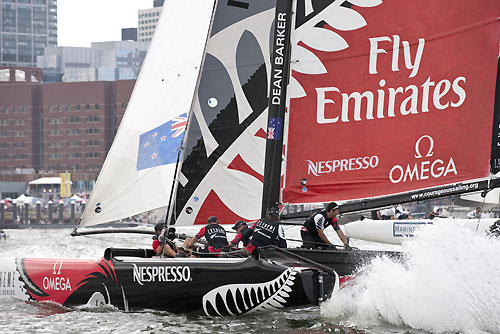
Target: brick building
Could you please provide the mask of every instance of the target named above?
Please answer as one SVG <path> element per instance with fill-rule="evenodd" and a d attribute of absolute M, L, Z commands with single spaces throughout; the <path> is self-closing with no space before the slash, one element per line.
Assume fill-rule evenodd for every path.
<path fill-rule="evenodd" d="M 55 174 L 67 171 L 72 173 L 72 181 L 77 182 L 95 181 L 103 163 L 125 110 L 136 80 L 118 81 L 76 82 L 67 83 L 5 82 L 0 85 L 0 180 L 6 181 L 19 169 L 31 169 L 40 174 Z M 34 178 L 41 177 L 36 174 Z"/>

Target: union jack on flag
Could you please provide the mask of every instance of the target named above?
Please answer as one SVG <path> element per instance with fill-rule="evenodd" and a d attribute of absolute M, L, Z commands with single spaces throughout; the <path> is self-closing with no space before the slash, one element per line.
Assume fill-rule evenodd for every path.
<path fill-rule="evenodd" d="M 186 127 L 187 121 L 187 117 L 182 115 L 172 119 L 173 123 L 171 126 L 171 131 L 175 132 L 171 135 L 171 138 L 175 138 L 181 135 L 184 131 Z"/>
<path fill-rule="evenodd" d="M 268 134 L 267 138 L 270 139 L 274 139 L 274 130 L 276 130 L 272 127 L 271 127 L 269 128 L 268 129 Z"/>

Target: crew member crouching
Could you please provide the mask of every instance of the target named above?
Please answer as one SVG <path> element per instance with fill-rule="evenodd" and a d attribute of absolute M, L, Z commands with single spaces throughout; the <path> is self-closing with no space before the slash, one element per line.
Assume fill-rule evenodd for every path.
<path fill-rule="evenodd" d="M 327 205 L 326 210 L 320 212 L 312 215 L 303 223 L 303 227 L 301 229 L 301 237 L 303 241 L 303 248 L 315 249 L 322 245 L 330 247 L 335 249 L 335 247 L 328 239 L 324 232 L 324 229 L 331 225 L 336 232 L 342 242 L 343 242 L 346 249 L 351 249 L 346 238 L 339 226 L 336 217 L 339 213 L 339 206 L 334 202 L 332 202 Z"/>
<path fill-rule="evenodd" d="M 245 222 L 240 220 L 240 221 L 235 222 L 237 223 L 231 228 L 237 232 L 237 234 L 231 242 L 229 242 L 228 246 L 231 247 L 238 247 L 239 243 L 242 242 L 243 244 L 243 248 L 247 246 L 249 242 L 253 232 L 253 229 L 249 228 Z"/>
<path fill-rule="evenodd" d="M 184 249 L 193 249 L 192 257 L 218 257 L 223 248 L 228 244 L 226 233 L 225 229 L 219 225 L 219 221 L 215 216 L 211 216 L 208 220 L 208 224 L 204 227 L 192 238 L 186 238 L 184 245 Z M 208 245 L 193 248 L 196 242 L 204 236 Z"/>
<path fill-rule="evenodd" d="M 281 248 L 286 248 L 287 244 L 284 232 L 279 222 L 279 212 L 277 208 L 269 208 L 266 214 L 266 218 L 263 218 L 258 221 L 252 226 L 253 232 L 250 241 L 245 249 L 250 255 L 255 248 L 257 248 L 271 245 L 275 245 Z"/>
<path fill-rule="evenodd" d="M 169 240 L 165 237 L 166 232 L 166 228 L 163 223 L 157 223 L 155 226 L 155 231 L 156 235 L 153 238 L 152 248 L 155 252 L 157 256 L 164 256 L 173 258 L 176 257 L 177 252 L 177 248 L 174 243 Z"/>

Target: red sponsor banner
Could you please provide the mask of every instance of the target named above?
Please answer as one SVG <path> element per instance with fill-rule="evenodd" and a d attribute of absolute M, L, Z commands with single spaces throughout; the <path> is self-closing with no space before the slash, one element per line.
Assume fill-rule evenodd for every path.
<path fill-rule="evenodd" d="M 25 283 L 25 287 L 32 298 L 39 301 L 49 301 L 64 304 L 67 299 L 74 293 L 85 285 L 93 280 L 98 280 L 102 283 L 107 276 L 109 281 L 116 283 L 116 278 L 113 267 L 111 262 L 103 260 L 99 262 L 92 260 L 62 259 L 45 259 L 29 258 L 23 260 L 23 271 L 22 276 L 27 278 L 28 283 Z"/>
<path fill-rule="evenodd" d="M 291 96 L 286 175 L 283 202 L 306 203 L 365 198 L 431 187 L 488 176 L 489 170 L 496 76 L 500 36 L 500 0 L 475 1 L 455 0 L 452 5 L 445 1 L 426 0 L 416 1 L 384 0 L 383 1 L 352 1 L 364 6 L 340 7 L 337 0 L 320 12 L 305 17 L 313 17 L 296 29 L 297 35 L 292 53 L 293 77 L 302 89 L 295 89 Z"/>

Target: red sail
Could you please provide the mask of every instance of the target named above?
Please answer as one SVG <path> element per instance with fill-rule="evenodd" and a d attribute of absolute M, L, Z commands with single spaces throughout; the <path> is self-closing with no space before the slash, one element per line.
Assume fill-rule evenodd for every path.
<path fill-rule="evenodd" d="M 420 189 L 488 176 L 500 34 L 500 0 L 473 1 L 455 0 L 452 5 L 445 1 L 355 0 L 349 8 L 337 0 L 322 9 L 308 7 L 298 8 L 298 21 L 292 55 L 292 78 L 285 188 L 283 192 L 283 202 L 306 203 L 365 198 Z"/>

